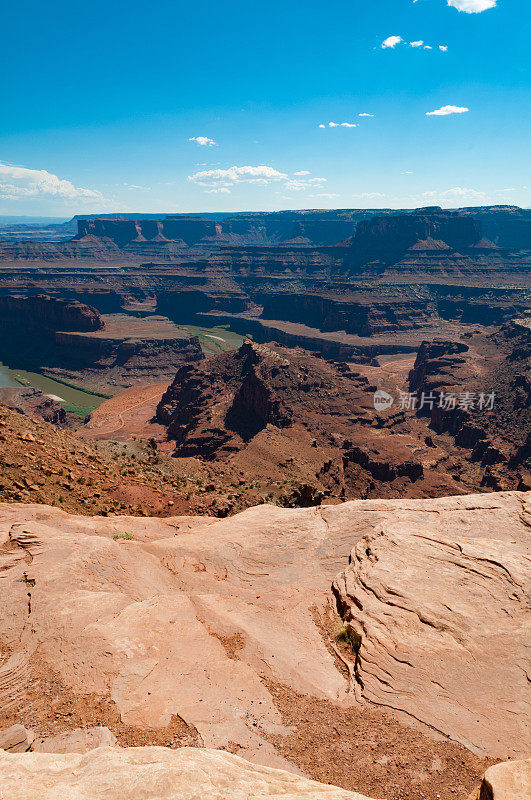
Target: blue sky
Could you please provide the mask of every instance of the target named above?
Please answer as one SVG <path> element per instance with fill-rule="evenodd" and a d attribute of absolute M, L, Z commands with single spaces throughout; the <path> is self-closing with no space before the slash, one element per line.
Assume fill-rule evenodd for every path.
<path fill-rule="evenodd" d="M 531 10 L 529 0 L 306 0 L 271 0 L 263 5 L 235 0 L 212 2 L 94 0 L 82 6 L 55 0 L 46 3 L 30 1 L 3 9 L 0 61 L 0 214 L 70 215 L 76 212 L 254 210 L 297 208 L 455 206 L 508 203 L 531 206 L 530 89 Z"/>

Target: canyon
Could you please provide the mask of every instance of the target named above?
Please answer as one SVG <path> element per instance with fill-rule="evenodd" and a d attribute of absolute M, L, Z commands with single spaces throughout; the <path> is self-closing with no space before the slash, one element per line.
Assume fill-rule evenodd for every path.
<path fill-rule="evenodd" d="M 143 381 L 147 372 L 148 379 L 164 379 L 172 375 L 176 364 L 203 358 L 198 339 L 187 334 L 165 318 L 154 315 L 147 320 L 133 318 L 123 314 L 102 315 L 93 307 L 75 300 L 64 300 L 45 295 L 25 296 L 0 295 L 0 329 L 2 333 L 0 348 L 0 359 L 30 369 L 35 369 L 62 379 L 79 380 L 94 389 L 106 389 L 112 386 L 129 386 Z"/>
<path fill-rule="evenodd" d="M 47 800 L 65 792 L 75 798 L 268 798 L 525 800 L 529 780 L 528 609 L 531 448 L 531 211 L 501 206 L 457 209 L 303 211 L 237 214 L 84 216 L 56 225 L 0 233 L 0 357 L 13 381 L 0 391 L 0 796 L 26 800 L 37 791 Z M 76 409 L 60 395 L 62 387 L 92 400 Z"/>

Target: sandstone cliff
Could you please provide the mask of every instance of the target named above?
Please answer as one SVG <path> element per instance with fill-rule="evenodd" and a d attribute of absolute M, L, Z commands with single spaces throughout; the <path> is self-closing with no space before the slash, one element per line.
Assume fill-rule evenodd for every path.
<path fill-rule="evenodd" d="M 71 331 L 95 331 L 103 328 L 103 321 L 97 310 L 93 307 L 74 300 L 56 298 L 45 295 L 40 295 L 28 297 L 8 295 L 0 296 L 0 320 L 3 327 L 7 329 L 13 326 L 21 327 L 34 326 L 54 332 L 58 330 Z"/>
<path fill-rule="evenodd" d="M 375 262 L 383 268 L 400 260 L 409 249 L 431 250 L 439 254 L 449 250 L 458 251 L 466 251 L 481 240 L 481 224 L 472 217 L 461 216 L 456 212 L 448 212 L 436 206 L 390 217 L 375 216 L 372 220 L 360 222 L 351 243 L 352 249 L 351 259 L 353 272 L 360 266 Z"/>

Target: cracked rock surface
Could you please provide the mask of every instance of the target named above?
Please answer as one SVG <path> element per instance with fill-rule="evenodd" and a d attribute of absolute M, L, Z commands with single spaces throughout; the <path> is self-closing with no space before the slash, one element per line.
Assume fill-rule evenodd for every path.
<path fill-rule="evenodd" d="M 524 495 L 493 495 L 487 500 L 474 495 L 456 500 L 435 500 L 427 504 L 400 504 L 394 513 L 355 543 L 350 564 L 333 583 L 344 620 L 362 639 L 355 666 L 359 694 L 374 703 L 403 711 L 475 750 L 506 759 L 527 753 L 531 743 L 526 721 L 529 717 L 530 620 L 528 591 L 530 584 L 529 554 L 530 506 Z"/>
<path fill-rule="evenodd" d="M 475 750 L 498 758 L 518 754 L 525 746 L 525 644 L 523 588 L 527 579 L 523 549 L 530 533 L 527 495 L 512 492 L 428 500 L 354 501 L 335 506 L 286 510 L 267 505 L 255 507 L 228 519 L 192 518 L 77 517 L 47 506 L 0 504 L 0 703 L 4 709 L 22 702 L 33 679 L 35 665 L 53 672 L 65 690 L 76 696 L 111 698 L 124 724 L 152 729 L 163 728 L 177 718 L 196 731 L 199 745 L 234 750 L 256 763 L 294 769 L 273 746 L 274 737 L 289 733 L 266 682 L 273 681 L 301 694 L 346 706 L 368 701 L 398 709 Z M 344 615 L 363 633 L 352 682 L 323 633 L 317 618 L 333 602 L 332 581 Z"/>

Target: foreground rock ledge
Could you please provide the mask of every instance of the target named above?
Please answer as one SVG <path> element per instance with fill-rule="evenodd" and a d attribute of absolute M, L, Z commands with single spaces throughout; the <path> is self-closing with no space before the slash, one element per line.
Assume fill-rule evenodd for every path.
<path fill-rule="evenodd" d="M 507 514 L 506 497 L 493 495 L 488 508 L 478 496 L 461 499 L 470 505 L 466 514 L 458 502 L 453 509 L 448 503 L 443 511 L 437 502 L 422 505 L 423 514 L 405 516 L 401 509 L 383 525 L 365 533 L 352 551 L 349 566 L 333 583 L 344 620 L 362 641 L 356 658 L 356 678 L 363 698 L 423 720 L 476 752 L 486 752 L 500 758 L 524 756 L 530 751 L 528 674 L 530 666 L 530 618 L 527 591 L 530 585 L 529 555 L 530 531 L 529 505 L 522 496 L 519 521 Z"/>
<path fill-rule="evenodd" d="M 11 755 L 0 751 L 0 800 L 57 800 L 62 797 L 71 800 L 176 800 L 329 800 L 367 800 L 362 795 L 312 781 L 281 770 L 257 766 L 226 752 L 188 748 L 175 750 L 159 747 L 137 747 L 125 749 L 101 748 L 85 754 L 68 754 L 64 755 L 33 753 Z"/>
<path fill-rule="evenodd" d="M 486 770 L 479 793 L 479 800 L 528 800 L 531 796 L 531 757 L 530 759 L 511 762 L 506 762 L 495 765 Z"/>
<path fill-rule="evenodd" d="M 523 586 L 530 585 L 528 551 L 531 529 L 531 494 L 508 492 L 422 500 L 370 500 L 310 509 L 282 509 L 264 504 L 227 519 L 199 518 L 77 517 L 43 505 L 0 504 L 0 639 L 5 655 L 0 661 L 0 707 L 20 721 L 34 681 L 57 680 L 65 697 L 100 696 L 111 700 L 123 723 L 140 729 L 166 727 L 178 715 L 206 748 L 234 749 L 255 763 L 291 769 L 272 744 L 272 736 L 288 733 L 267 684 L 267 679 L 300 693 L 346 706 L 368 701 L 399 710 L 479 753 L 501 759 L 526 757 L 529 752 L 527 685 L 529 639 Z M 333 579 L 343 615 L 362 635 L 357 657 L 351 652 L 353 680 L 341 672 L 319 620 L 331 611 Z"/>

